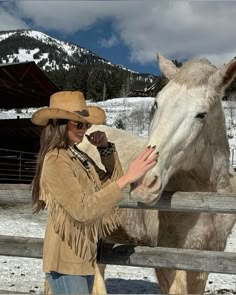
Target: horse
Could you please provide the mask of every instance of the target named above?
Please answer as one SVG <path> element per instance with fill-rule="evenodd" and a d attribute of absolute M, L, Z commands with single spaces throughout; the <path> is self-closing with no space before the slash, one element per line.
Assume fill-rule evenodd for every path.
<path fill-rule="evenodd" d="M 229 160 L 229 146 L 226 131 L 224 114 L 221 99 L 225 89 L 229 85 L 236 75 L 236 59 L 218 69 L 205 59 L 188 61 L 181 68 L 177 68 L 173 62 L 159 55 L 158 58 L 161 71 L 168 78 L 169 82 L 158 94 L 156 101 L 158 108 L 151 123 L 147 145 L 155 145 L 160 154 L 157 165 L 134 185 L 131 194 L 131 198 L 150 205 L 158 201 L 163 191 L 205 191 L 229 193 L 233 192 L 232 177 Z M 160 211 L 159 218 L 158 246 L 192 249 L 223 251 L 228 237 L 236 220 L 236 216 L 232 214 L 188 213 L 176 212 L 168 212 Z M 163 270 L 156 270 L 162 293 L 181 294 L 204 293 L 208 274 L 203 272 L 196 272 L 177 270 Z"/>
<path fill-rule="evenodd" d="M 109 140 L 113 140 L 117 145 L 117 149 L 124 167 L 144 147 L 149 145 L 156 146 L 159 156 L 157 163 L 142 179 L 131 185 L 130 198 L 149 205 L 154 205 L 161 197 L 163 191 L 208 192 L 221 192 L 228 193 L 233 192 L 233 176 L 229 161 L 229 146 L 226 131 L 224 114 L 221 101 L 224 91 L 234 78 L 236 74 L 236 59 L 219 68 L 218 68 L 205 59 L 194 59 L 186 62 L 179 68 L 170 60 L 158 54 L 158 59 L 161 72 L 169 81 L 166 85 L 158 94 L 155 101 L 157 107 L 150 125 L 149 134 L 147 139 L 132 136 L 126 132 L 104 126 L 99 129 L 106 131 Z M 120 242 L 127 241 L 140 245 L 145 245 L 204 250 L 214 250 L 223 251 L 228 237 L 236 221 L 236 216 L 232 214 L 171 212 L 148 210 L 121 209 L 121 228 L 108 238 Z M 168 269 L 156 269 L 161 294 L 204 294 L 208 273 Z M 85 142 L 84 147 L 89 150 L 89 146 Z M 94 150 L 90 155 L 94 157 Z M 101 293 L 105 292 L 105 288 Z"/>

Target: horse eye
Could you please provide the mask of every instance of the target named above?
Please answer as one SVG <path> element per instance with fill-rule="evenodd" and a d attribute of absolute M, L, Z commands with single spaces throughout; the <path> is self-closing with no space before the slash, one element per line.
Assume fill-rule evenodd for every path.
<path fill-rule="evenodd" d="M 196 118 L 202 119 L 206 118 L 207 114 L 207 112 L 201 112 L 203 113 L 198 113 L 196 116 Z"/>

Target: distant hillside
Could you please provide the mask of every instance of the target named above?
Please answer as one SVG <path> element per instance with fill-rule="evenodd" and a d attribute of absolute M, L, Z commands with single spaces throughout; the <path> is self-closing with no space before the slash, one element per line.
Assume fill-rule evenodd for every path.
<path fill-rule="evenodd" d="M 131 95 L 134 91 L 147 89 L 154 85 L 152 94 L 154 95 L 163 84 L 162 78 L 160 77 L 147 74 L 137 73 L 119 65 L 115 65 L 92 52 L 75 44 L 61 41 L 51 37 L 41 32 L 29 30 L 17 30 L 15 31 L 0 31 L 0 63 L 11 63 L 29 61 L 34 61 L 42 70 L 46 72 L 53 82 L 62 90 L 80 89 L 84 92 L 87 99 L 91 99 L 95 101 L 106 100 L 115 97 L 122 97 Z M 146 95 L 151 95 L 148 92 Z"/>

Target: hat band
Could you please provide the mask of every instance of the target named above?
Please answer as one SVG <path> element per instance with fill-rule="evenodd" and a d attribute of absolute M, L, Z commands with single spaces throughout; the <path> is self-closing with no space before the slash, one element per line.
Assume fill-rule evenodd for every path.
<path fill-rule="evenodd" d="M 75 111 L 73 112 L 82 116 L 87 117 L 89 116 L 89 112 L 87 110 L 84 110 L 80 111 Z"/>

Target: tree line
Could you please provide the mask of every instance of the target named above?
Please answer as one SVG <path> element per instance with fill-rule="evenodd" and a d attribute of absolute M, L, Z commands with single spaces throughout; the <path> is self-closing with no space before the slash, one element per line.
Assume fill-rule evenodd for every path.
<path fill-rule="evenodd" d="M 63 69 L 46 72 L 48 76 L 60 90 L 81 90 L 84 94 L 86 98 L 95 102 L 115 98 L 124 97 L 128 97 L 133 90 L 138 89 L 143 89 L 150 86 L 160 80 L 162 80 L 162 78 L 145 74 L 134 73 L 130 71 L 117 67 L 111 66 L 101 62 L 98 62 L 94 64 L 80 64 L 77 66 L 68 70 Z"/>

